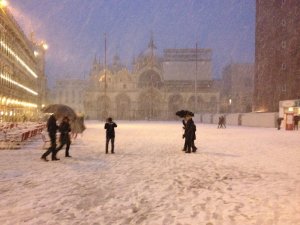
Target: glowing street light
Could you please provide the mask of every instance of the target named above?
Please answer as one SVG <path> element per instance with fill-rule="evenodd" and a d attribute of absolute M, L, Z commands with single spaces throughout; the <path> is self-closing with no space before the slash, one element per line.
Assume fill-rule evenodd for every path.
<path fill-rule="evenodd" d="M 3 8 L 8 6 L 8 4 L 7 0 L 0 0 L 0 8 Z"/>
<path fill-rule="evenodd" d="M 45 50 L 46 50 L 50 47 L 45 43 L 43 43 L 42 46 L 44 49 Z"/>

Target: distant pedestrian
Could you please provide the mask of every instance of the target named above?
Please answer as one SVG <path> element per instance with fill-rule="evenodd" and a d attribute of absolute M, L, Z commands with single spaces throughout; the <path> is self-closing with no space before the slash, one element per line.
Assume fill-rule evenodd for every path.
<path fill-rule="evenodd" d="M 220 116 L 219 115 L 218 126 L 217 128 L 221 128 L 222 124 L 222 117 Z"/>
<path fill-rule="evenodd" d="M 224 115 L 222 115 L 221 118 L 220 124 L 220 128 L 224 128 L 222 127 L 226 128 L 226 119 Z"/>
<path fill-rule="evenodd" d="M 298 127 L 299 117 L 300 116 L 296 115 L 294 117 L 294 130 L 298 130 Z"/>
<path fill-rule="evenodd" d="M 48 118 L 47 125 L 47 129 L 50 139 L 51 145 L 47 150 L 42 156 L 41 159 L 45 161 L 48 161 L 47 157 L 51 152 L 52 156 L 52 159 L 53 161 L 58 160 L 60 160 L 56 158 L 56 134 L 58 127 L 56 123 L 56 118 L 54 114 L 53 114 Z"/>
<path fill-rule="evenodd" d="M 278 119 L 277 117 L 277 129 L 280 130 L 281 126 L 281 125 L 283 118 L 279 117 Z"/>
<path fill-rule="evenodd" d="M 71 131 L 69 120 L 69 118 L 65 116 L 62 122 L 59 127 L 60 135 L 60 146 L 56 149 L 56 153 L 62 149 L 65 144 L 66 146 L 65 157 L 71 157 L 69 153 L 70 145 L 71 145 L 70 134 L 69 134 Z"/>
<path fill-rule="evenodd" d="M 114 149 L 115 133 L 115 129 L 113 128 L 117 127 L 117 124 L 114 122 L 113 121 L 111 117 L 110 117 L 108 118 L 107 118 L 104 128 L 105 130 L 106 128 L 106 154 L 108 154 L 108 146 L 110 141 L 111 143 L 111 154 L 114 154 Z"/>

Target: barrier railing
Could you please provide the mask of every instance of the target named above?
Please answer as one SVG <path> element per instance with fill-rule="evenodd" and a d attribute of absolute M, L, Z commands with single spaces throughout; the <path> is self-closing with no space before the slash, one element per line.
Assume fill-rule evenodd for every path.
<path fill-rule="evenodd" d="M 0 130 L 0 149 L 20 149 L 26 142 L 40 134 L 42 132 L 46 125 L 43 123 L 24 123 L 20 124 L 10 124 L 7 126 L 3 126 Z"/>

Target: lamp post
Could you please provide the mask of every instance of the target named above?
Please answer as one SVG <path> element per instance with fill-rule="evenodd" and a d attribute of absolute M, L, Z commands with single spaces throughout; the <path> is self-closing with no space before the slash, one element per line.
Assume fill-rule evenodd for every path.
<path fill-rule="evenodd" d="M 106 72 L 107 56 L 107 47 L 106 32 L 104 35 L 105 41 L 104 39 L 105 43 L 105 55 L 104 59 L 105 57 L 104 62 L 104 84 L 105 82 L 104 87 L 104 114 L 103 112 L 104 120 L 107 115 L 107 92 L 106 94 L 107 90 L 107 79 L 106 74 L 107 76 Z"/>
<path fill-rule="evenodd" d="M 6 0 L 0 0 L 0 8 L 4 8 L 8 6 L 8 1 Z"/>
<path fill-rule="evenodd" d="M 231 114 L 232 110 L 232 99 L 230 97 L 228 103 L 229 101 L 229 110 L 228 110 Z"/>
<path fill-rule="evenodd" d="M 195 77 L 194 92 L 195 96 L 195 100 L 194 105 L 195 103 L 194 108 L 194 112 L 196 115 L 197 109 L 197 78 L 198 66 L 197 62 L 198 60 L 197 55 L 198 57 L 198 43 L 196 43 L 196 65 L 194 66 L 196 66 L 195 70 L 196 68 Z"/>

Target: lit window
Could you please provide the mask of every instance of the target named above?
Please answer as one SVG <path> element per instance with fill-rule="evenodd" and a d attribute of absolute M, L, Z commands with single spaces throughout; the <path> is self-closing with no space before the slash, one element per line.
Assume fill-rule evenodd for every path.
<path fill-rule="evenodd" d="M 38 95 L 38 93 L 27 87 L 14 80 L 13 80 L 6 74 L 1 73 L 0 75 L 0 79 L 1 78 L 10 84 L 11 88 L 13 84 L 14 85 L 19 87 L 34 95 Z"/>
<path fill-rule="evenodd" d="M 38 77 L 34 71 L 17 55 L 5 42 L 1 40 L 0 43 L 1 46 L 5 49 L 6 49 L 6 53 L 10 58 L 14 57 L 18 63 L 22 65 L 30 74 L 36 78 Z"/>

